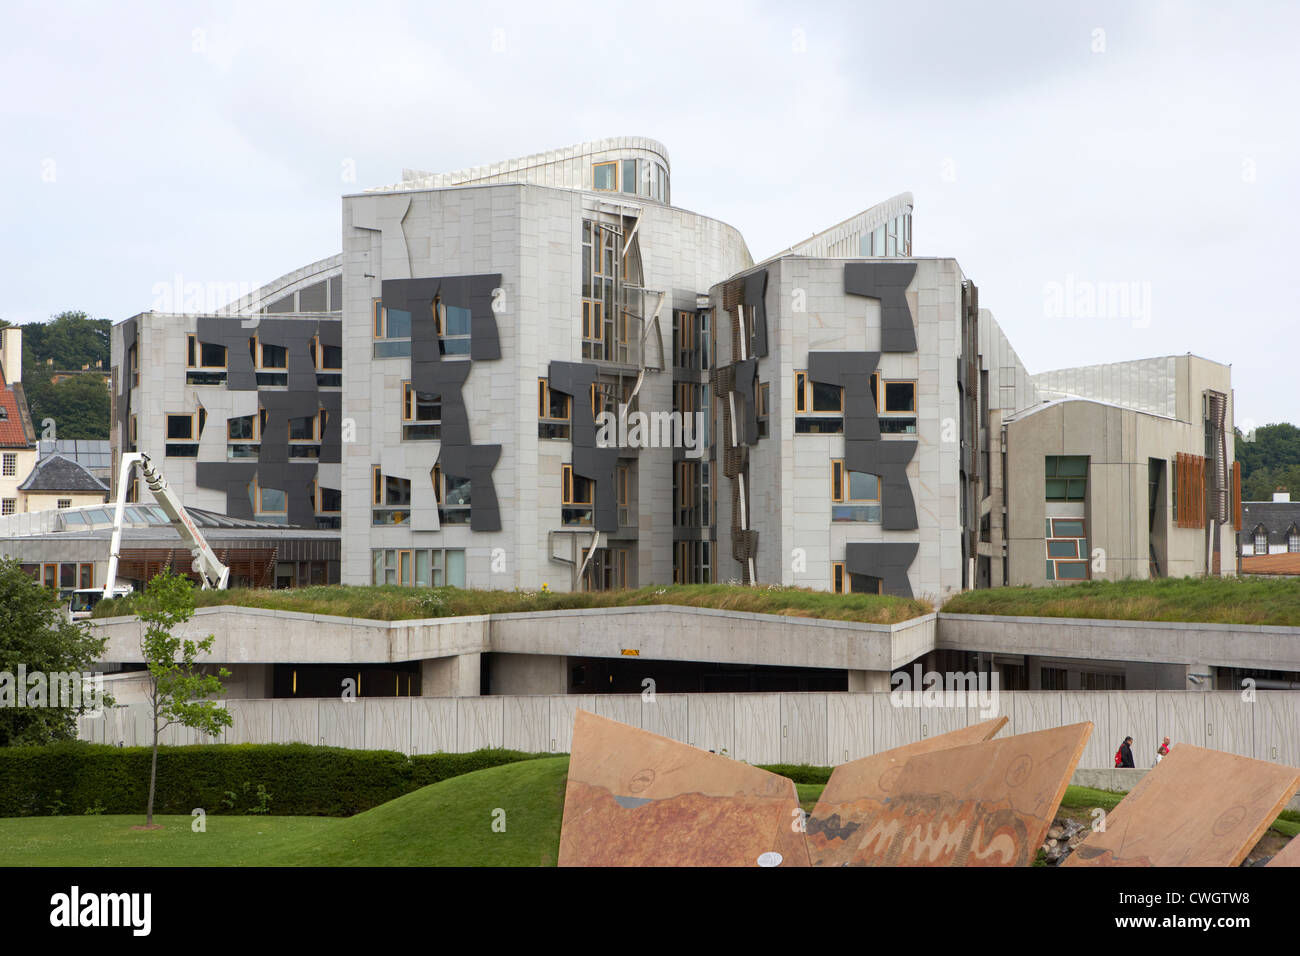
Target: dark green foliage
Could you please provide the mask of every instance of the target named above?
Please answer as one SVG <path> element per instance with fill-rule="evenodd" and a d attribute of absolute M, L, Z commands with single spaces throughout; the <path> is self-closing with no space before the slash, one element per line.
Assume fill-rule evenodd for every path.
<path fill-rule="evenodd" d="M 53 418 L 56 434 L 47 436 L 68 439 L 105 439 L 109 437 L 110 400 L 109 389 L 98 371 L 106 375 L 110 372 L 110 320 L 92 319 L 83 311 L 62 312 L 45 323 L 30 323 L 23 326 L 23 388 L 38 436 L 44 431 L 42 421 Z M 91 371 L 86 374 L 73 376 L 55 385 L 49 380 L 55 371 L 81 371 L 87 365 Z"/>
<path fill-rule="evenodd" d="M 1245 435 L 1238 429 L 1236 433 L 1235 456 L 1242 469 L 1242 501 L 1271 501 L 1273 492 L 1282 487 L 1300 497 L 1300 428 L 1287 423 L 1261 425 L 1249 435 Z"/>
<path fill-rule="evenodd" d="M 555 754 L 532 754 L 500 749 L 461 754 L 404 755 L 393 751 L 366 751 L 296 744 L 215 745 L 159 748 L 155 814 L 187 814 L 199 807 L 209 814 L 256 814 L 265 805 L 273 815 L 316 816 L 351 816 L 427 785 L 476 770 Z M 124 748 L 70 741 L 41 747 L 0 748 L 0 816 L 83 815 L 87 813 L 138 814 L 146 803 L 151 747 Z"/>

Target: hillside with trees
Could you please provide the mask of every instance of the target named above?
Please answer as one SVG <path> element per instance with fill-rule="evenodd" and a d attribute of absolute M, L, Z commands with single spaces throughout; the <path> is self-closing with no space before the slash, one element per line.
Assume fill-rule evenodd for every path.
<path fill-rule="evenodd" d="M 43 432 L 43 420 L 53 419 L 58 439 L 105 439 L 109 437 L 111 407 L 109 390 L 99 372 L 107 374 L 110 367 L 110 320 L 92 319 L 83 311 L 66 311 L 43 323 L 35 322 L 23 325 L 23 387 L 38 436 Z M 56 384 L 51 381 L 55 372 L 79 372 L 87 366 L 91 373 L 69 375 Z M 0 327 L 11 324 L 0 319 Z"/>
<path fill-rule="evenodd" d="M 1241 463 L 1242 477 L 1242 501 L 1270 501 L 1275 490 L 1282 487 L 1293 495 L 1293 500 L 1300 500 L 1300 428 L 1288 423 L 1261 425 L 1249 437 L 1237 429 L 1235 444 L 1236 459 Z"/>

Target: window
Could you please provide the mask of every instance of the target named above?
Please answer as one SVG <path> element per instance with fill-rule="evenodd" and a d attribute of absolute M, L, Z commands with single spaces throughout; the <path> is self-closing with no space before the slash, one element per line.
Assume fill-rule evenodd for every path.
<path fill-rule="evenodd" d="M 72 499 L 68 498 L 61 498 L 56 500 L 56 509 L 67 509 L 72 507 Z"/>
<path fill-rule="evenodd" d="M 572 465 L 562 465 L 562 525 L 567 526 L 587 526 L 592 523 L 594 506 L 594 481 L 574 473 Z"/>
<path fill-rule="evenodd" d="M 538 378 L 538 437 L 542 439 L 570 439 L 571 398 L 568 394 L 551 389 L 546 378 Z"/>
<path fill-rule="evenodd" d="M 471 351 L 471 313 L 469 309 L 447 305 L 436 297 L 433 304 L 434 315 L 439 341 L 440 354 L 449 357 L 468 357 Z"/>
<path fill-rule="evenodd" d="M 617 189 L 617 162 L 605 162 L 593 164 L 593 191 L 613 191 Z"/>
<path fill-rule="evenodd" d="M 874 594 L 883 594 L 883 579 L 874 576 L 852 573 L 846 573 L 843 562 L 833 562 L 832 567 L 832 588 L 835 593 Z"/>
<path fill-rule="evenodd" d="M 5 498 L 0 501 L 0 515 L 11 515 L 16 513 L 16 498 Z"/>
<path fill-rule="evenodd" d="M 843 429 L 843 391 L 841 387 L 812 381 L 806 371 L 795 371 L 795 395 L 796 433 L 841 433 Z"/>
<path fill-rule="evenodd" d="M 445 474 L 439 463 L 434 466 L 431 474 L 438 510 L 440 524 L 469 524 L 471 520 L 471 482 L 468 478 Z"/>
<path fill-rule="evenodd" d="M 256 487 L 257 495 L 256 508 L 257 514 L 274 514 L 287 513 L 287 496 L 284 490 L 261 487 L 259 483 Z"/>
<path fill-rule="evenodd" d="M 1288 553 L 1296 553 L 1300 552 L 1300 531 L 1294 525 L 1288 530 L 1287 541 L 1287 549 Z"/>
<path fill-rule="evenodd" d="M 194 428 L 194 416 L 187 414 L 168 414 L 166 420 L 166 437 L 170 440 L 191 440 L 195 439 Z"/>
<path fill-rule="evenodd" d="M 405 524 L 410 520 L 411 480 L 392 476 L 384 475 L 379 466 L 374 466 L 372 470 L 373 500 L 372 525 L 379 526 L 389 524 Z"/>
<path fill-rule="evenodd" d="M 262 343 L 256 335 L 249 339 L 250 351 L 256 371 L 256 382 L 259 387 L 287 386 L 287 347 Z"/>
<path fill-rule="evenodd" d="M 3 453 L 3 461 L 2 474 L 6 477 L 11 477 L 16 476 L 17 466 L 17 453 Z"/>
<path fill-rule="evenodd" d="M 835 459 L 831 461 L 832 483 L 832 522 L 879 522 L 881 518 L 880 493 L 880 481 L 878 476 L 850 470 L 844 467 L 843 459 Z"/>
<path fill-rule="evenodd" d="M 1086 523 L 1084 518 L 1049 518 L 1045 522 L 1046 556 L 1046 580 L 1086 580 L 1089 576 L 1089 554 L 1086 532 Z"/>
<path fill-rule="evenodd" d="M 1086 497 L 1088 456 L 1046 456 L 1046 500 L 1050 502 L 1083 502 Z"/>
<path fill-rule="evenodd" d="M 1261 529 L 1257 529 L 1254 535 L 1254 555 L 1268 555 L 1269 549 L 1267 533 Z"/>
<path fill-rule="evenodd" d="M 625 527 L 631 525 L 630 491 L 631 487 L 630 470 L 630 464 L 621 464 L 617 466 L 615 478 L 616 479 L 618 506 L 618 519 L 620 527 Z"/>
<path fill-rule="evenodd" d="M 915 394 L 916 386 L 915 382 L 900 382 L 886 381 L 884 385 L 884 399 L 881 411 L 885 413 L 908 412 L 916 412 Z"/>
<path fill-rule="evenodd" d="M 321 408 L 316 415 L 288 418 L 288 455 L 290 459 L 320 459 L 320 441 L 327 422 L 327 412 Z"/>
<path fill-rule="evenodd" d="M 638 160 L 632 159 L 626 159 L 621 161 L 622 168 L 621 172 L 622 184 L 622 192 L 626 193 L 635 194 L 637 190 L 637 184 L 638 182 L 636 169 Z"/>
<path fill-rule="evenodd" d="M 630 345 L 629 317 L 616 300 L 615 290 L 622 278 L 622 231 L 615 226 L 584 220 L 582 228 L 582 272 L 581 303 L 583 359 L 612 361 L 628 361 Z M 616 319 L 621 312 L 624 318 L 616 330 Z"/>
<path fill-rule="evenodd" d="M 135 451 L 138 439 L 137 420 L 137 415 L 131 414 L 129 424 L 129 439 L 130 451 Z"/>
<path fill-rule="evenodd" d="M 757 396 L 758 438 L 765 438 L 769 437 L 769 393 L 770 387 L 768 383 L 760 383 Z"/>
<path fill-rule="evenodd" d="M 440 438 L 441 413 L 441 394 L 420 391 L 415 388 L 412 382 L 406 381 L 403 385 L 403 419 L 402 434 L 403 440 L 436 440 Z"/>
<path fill-rule="evenodd" d="M 309 349 L 313 363 L 317 371 L 317 387 L 342 387 L 342 350 L 341 346 L 323 345 L 319 343 L 319 336 L 314 336 L 309 344 Z"/>
<path fill-rule="evenodd" d="M 226 346 L 199 342 L 196 335 L 187 335 L 187 384 L 196 385 L 222 385 L 226 384 L 227 352 Z"/>
<path fill-rule="evenodd" d="M 260 417 L 255 414 L 227 419 L 227 460 L 239 460 L 258 459 L 260 452 L 258 423 Z"/>
<path fill-rule="evenodd" d="M 712 583 L 712 541 L 690 541 L 675 541 L 674 550 L 674 584 Z"/>
<path fill-rule="evenodd" d="M 465 562 L 465 551 L 458 549 L 374 549 L 372 553 L 372 584 L 423 587 L 438 587 L 449 586 L 462 588 L 466 587 Z"/>
<path fill-rule="evenodd" d="M 128 363 L 132 379 L 132 387 L 139 386 L 139 380 L 138 345 L 132 345 L 128 351 Z"/>
<path fill-rule="evenodd" d="M 411 355 L 411 315 L 408 311 L 385 308 L 380 299 L 372 299 L 373 336 L 375 340 L 373 347 L 373 358 L 405 357 Z"/>

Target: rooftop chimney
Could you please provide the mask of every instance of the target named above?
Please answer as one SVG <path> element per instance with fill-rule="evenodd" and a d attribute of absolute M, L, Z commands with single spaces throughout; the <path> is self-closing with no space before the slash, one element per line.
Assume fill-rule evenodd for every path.
<path fill-rule="evenodd" d="M 1289 503 L 1291 499 L 1288 491 L 1283 488 L 1278 488 L 1273 495 L 1273 502 L 1278 502 Z"/>

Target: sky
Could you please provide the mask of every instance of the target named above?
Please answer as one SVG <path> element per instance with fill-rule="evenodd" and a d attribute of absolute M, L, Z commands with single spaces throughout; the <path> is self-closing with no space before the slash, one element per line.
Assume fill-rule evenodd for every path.
<path fill-rule="evenodd" d="M 914 254 L 956 258 L 1030 371 L 1189 352 L 1232 365 L 1238 426 L 1299 420 L 1296 230 L 1300 215 L 1300 4 L 1024 3 L 525 3 L 22 3 L 0 0 L 0 318 L 23 324 L 72 309 L 117 321 L 153 307 L 161 288 L 194 281 L 250 288 L 341 249 L 341 195 L 399 181 L 403 167 L 443 172 L 613 135 L 645 135 L 666 144 L 671 160 L 673 202 L 738 227 L 757 261 L 904 190 L 915 195 Z"/>

